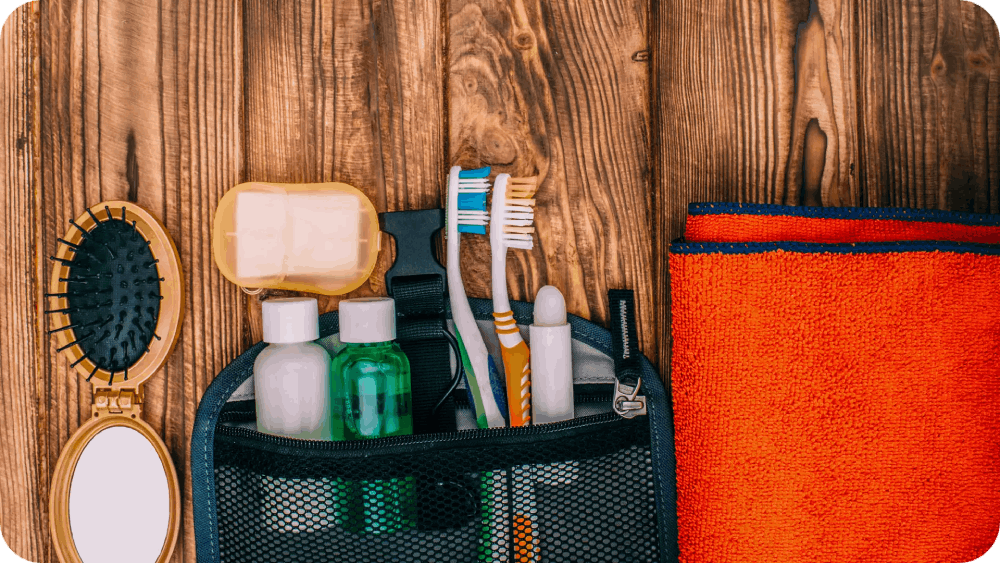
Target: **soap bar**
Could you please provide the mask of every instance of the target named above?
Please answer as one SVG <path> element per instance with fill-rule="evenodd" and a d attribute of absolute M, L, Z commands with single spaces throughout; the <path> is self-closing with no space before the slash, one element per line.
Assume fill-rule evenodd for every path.
<path fill-rule="evenodd" d="M 285 228 L 285 195 L 281 193 L 248 191 L 236 194 L 234 223 L 236 228 L 235 235 L 236 258 L 235 263 L 236 277 L 245 280 L 265 279 L 282 277 L 284 268 L 284 256 L 285 252 L 283 236 Z"/>
<path fill-rule="evenodd" d="M 290 229 L 289 247 L 286 253 L 286 273 L 291 275 L 298 274 L 324 274 L 328 272 L 357 270 L 360 257 L 359 246 L 362 212 L 358 199 L 350 194 L 311 192 L 289 193 L 287 218 Z"/>

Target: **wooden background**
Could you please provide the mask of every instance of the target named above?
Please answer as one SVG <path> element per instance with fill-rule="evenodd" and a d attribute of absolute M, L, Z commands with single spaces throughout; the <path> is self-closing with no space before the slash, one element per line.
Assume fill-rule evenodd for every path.
<path fill-rule="evenodd" d="M 451 164 L 541 177 L 538 247 L 512 256 L 508 282 L 516 299 L 530 298 L 546 282 L 562 288 L 571 312 L 603 322 L 608 287 L 632 287 L 637 293 L 643 351 L 664 368 L 670 347 L 666 245 L 680 233 L 687 202 L 719 200 L 818 205 L 900 206 L 1000 213 L 1000 37 L 990 16 L 970 3 L 953 0 L 448 0 L 433 3 L 410 0 L 42 0 L 18 9 L 0 34 L 0 206 L 4 219 L 0 265 L 4 300 L 0 313 L 0 526 L 12 549 L 31 561 L 54 561 L 47 532 L 49 476 L 63 444 L 89 414 L 91 392 L 46 337 L 41 297 L 56 239 L 84 208 L 107 199 L 131 199 L 165 222 L 181 253 L 189 305 L 179 346 L 161 374 L 148 385 L 145 419 L 165 437 L 184 486 L 184 524 L 174 561 L 195 561 L 188 473 L 189 439 L 199 398 L 220 368 L 260 336 L 260 296 L 246 297 L 220 276 L 210 253 L 210 224 L 217 201 L 226 190 L 243 181 L 348 182 L 365 191 L 382 211 L 442 206 L 443 177 Z M 488 242 L 467 237 L 462 258 L 469 295 L 488 296 Z M 382 275 L 393 257 L 389 251 L 360 295 L 384 292 Z"/>

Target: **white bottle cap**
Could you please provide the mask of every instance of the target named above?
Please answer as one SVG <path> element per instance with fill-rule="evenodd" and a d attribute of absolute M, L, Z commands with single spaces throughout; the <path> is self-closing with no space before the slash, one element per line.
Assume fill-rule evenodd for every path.
<path fill-rule="evenodd" d="M 339 311 L 340 341 L 344 343 L 373 343 L 391 341 L 396 339 L 395 307 L 393 298 L 383 297 L 374 297 L 343 300 L 339 303 Z"/>
<path fill-rule="evenodd" d="M 567 318 L 565 301 L 563 296 L 559 290 L 553 286 L 542 286 L 537 293 L 534 308 L 534 326 L 561 326 L 567 324 Z"/>
<path fill-rule="evenodd" d="M 303 297 L 299 298 L 281 298 L 264 300 L 262 304 L 263 328 L 263 341 L 269 343 L 292 343 L 309 342 L 319 338 L 318 307 L 316 299 Z"/>

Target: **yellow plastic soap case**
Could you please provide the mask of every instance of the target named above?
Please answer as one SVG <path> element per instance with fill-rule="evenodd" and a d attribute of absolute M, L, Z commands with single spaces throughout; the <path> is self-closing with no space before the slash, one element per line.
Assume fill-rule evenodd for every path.
<path fill-rule="evenodd" d="M 146 354 L 129 369 L 129 379 L 108 383 L 111 374 L 102 370 L 96 371 L 91 379 L 93 390 L 92 418 L 73 434 L 61 452 L 52 478 L 49 502 L 51 532 L 56 555 L 61 563 L 83 563 L 73 540 L 69 517 L 70 489 L 78 461 L 89 442 L 103 430 L 117 426 L 127 427 L 136 431 L 150 442 L 163 465 L 167 480 L 169 499 L 169 515 L 166 539 L 156 563 L 163 563 L 169 560 L 176 544 L 180 526 L 181 501 L 179 483 L 175 466 L 163 441 L 151 427 L 141 419 L 144 395 L 143 386 L 159 369 L 169 356 L 178 338 L 184 303 L 181 265 L 175 245 L 162 224 L 146 211 L 129 202 L 101 202 L 90 209 L 95 215 L 107 206 L 115 210 L 125 208 L 127 222 L 134 221 L 136 228 L 149 241 L 153 256 L 159 260 L 158 271 L 165 281 L 160 284 L 162 299 L 155 332 L 163 339 L 152 341 Z M 65 293 L 67 283 L 59 280 L 69 275 L 69 267 L 57 261 L 50 282 L 51 293 Z M 129 501 L 128 490 L 110 495 L 107 502 L 120 503 L 124 514 L 128 513 Z M 76 340 L 73 329 L 57 333 L 57 341 L 60 348 Z M 89 376 L 96 366 L 85 358 L 74 367 L 81 376 Z M 75 222 L 88 231 L 96 225 L 92 214 L 84 213 Z M 69 243 L 79 244 L 84 236 L 79 229 L 73 228 L 64 237 Z M 66 350 L 71 362 L 76 363 L 85 353 L 75 344 Z M 74 252 L 66 245 L 60 245 L 55 257 L 70 260 Z M 61 312 L 53 319 L 56 323 L 69 324 L 68 316 Z"/>
<path fill-rule="evenodd" d="M 213 221 L 213 252 L 216 263 L 222 274 L 233 283 L 244 288 L 281 289 L 331 295 L 345 294 L 361 286 L 374 270 L 381 244 L 377 212 L 371 201 L 357 188 L 341 182 L 298 184 L 247 182 L 230 189 L 220 201 Z"/>

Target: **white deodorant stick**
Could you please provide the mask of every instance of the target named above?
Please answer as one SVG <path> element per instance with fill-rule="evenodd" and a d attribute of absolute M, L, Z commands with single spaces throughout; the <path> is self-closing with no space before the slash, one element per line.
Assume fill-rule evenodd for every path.
<path fill-rule="evenodd" d="M 532 424 L 542 424 L 574 419 L 574 400 L 572 366 L 571 328 L 567 321 L 565 300 L 559 290 L 552 286 L 544 286 L 537 292 L 534 308 L 534 323 L 529 326 L 530 349 Z"/>

